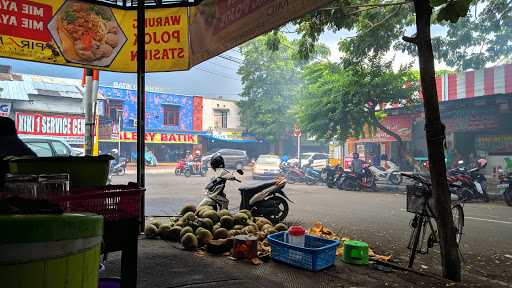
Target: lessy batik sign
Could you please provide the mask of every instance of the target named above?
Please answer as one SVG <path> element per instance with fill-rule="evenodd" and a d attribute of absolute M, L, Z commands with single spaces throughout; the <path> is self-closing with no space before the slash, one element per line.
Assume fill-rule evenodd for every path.
<path fill-rule="evenodd" d="M 190 134 L 166 133 L 161 133 L 145 132 L 145 142 L 148 143 L 173 144 L 198 144 L 198 136 Z M 119 141 L 124 142 L 137 142 L 137 132 L 119 132 L 119 140 L 106 140 L 103 142 L 115 142 Z"/>

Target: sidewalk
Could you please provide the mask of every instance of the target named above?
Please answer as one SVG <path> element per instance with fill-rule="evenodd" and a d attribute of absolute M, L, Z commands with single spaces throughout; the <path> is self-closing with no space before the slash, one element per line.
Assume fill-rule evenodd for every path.
<path fill-rule="evenodd" d="M 271 287 L 390 287 L 468 287 L 461 284 L 455 284 L 435 276 L 408 271 L 393 270 L 389 272 L 384 272 L 365 266 L 354 266 L 343 263 L 338 257 L 336 265 L 321 272 L 314 273 L 270 261 L 257 266 L 247 262 L 235 261 L 223 256 L 202 255 L 182 250 L 179 244 L 157 240 L 140 239 L 139 243 L 138 282 L 138 288 L 200 287 L 224 287 L 228 288 Z M 105 264 L 106 270 L 101 276 L 106 277 L 119 275 L 120 263 L 120 253 L 111 254 Z"/>

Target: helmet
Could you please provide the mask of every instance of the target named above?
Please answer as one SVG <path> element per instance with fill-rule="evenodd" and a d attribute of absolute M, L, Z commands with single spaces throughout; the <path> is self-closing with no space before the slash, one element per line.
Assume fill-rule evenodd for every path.
<path fill-rule="evenodd" d="M 357 153 L 353 153 L 353 159 L 358 159 L 359 158 L 359 154 Z"/>
<path fill-rule="evenodd" d="M 118 150 L 116 149 L 112 149 L 111 152 L 113 154 L 117 154 L 118 152 Z"/>
<path fill-rule="evenodd" d="M 197 150 L 195 153 L 196 155 L 200 155 L 201 151 L 200 153 L 200 150 Z"/>
<path fill-rule="evenodd" d="M 211 158 L 210 163 L 211 168 L 216 169 L 220 168 L 224 168 L 225 167 L 225 163 L 223 158 L 222 156 L 217 154 L 218 155 L 215 155 Z"/>
<path fill-rule="evenodd" d="M 481 168 L 486 167 L 487 163 L 487 160 L 483 159 L 479 159 L 477 162 L 479 167 Z"/>

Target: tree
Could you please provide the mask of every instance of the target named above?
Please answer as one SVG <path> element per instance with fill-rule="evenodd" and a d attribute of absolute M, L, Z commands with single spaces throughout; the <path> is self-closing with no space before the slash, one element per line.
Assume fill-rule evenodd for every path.
<path fill-rule="evenodd" d="M 333 6 L 315 12 L 296 22 L 302 35 L 301 44 L 303 55 L 307 56 L 310 46 L 314 44 L 324 29 L 339 30 L 343 28 L 348 29 L 355 29 L 359 32 L 358 36 L 340 42 L 340 50 L 345 53 L 344 58 L 349 58 L 348 62 L 356 63 L 373 54 L 380 54 L 389 51 L 391 47 L 399 41 L 399 36 L 405 34 L 405 28 L 415 23 L 416 27 L 416 34 L 411 37 L 401 37 L 407 42 L 416 46 L 420 67 L 421 83 L 426 120 L 427 143 L 434 204 L 440 240 L 441 255 L 443 267 L 443 276 L 454 281 L 461 281 L 461 269 L 450 205 L 451 201 L 449 196 L 446 177 L 446 168 L 444 160 L 444 145 L 445 135 L 444 126 L 441 122 L 435 80 L 434 57 L 430 32 L 432 15 L 435 11 L 437 21 L 450 21 L 454 23 L 468 13 L 471 0 L 437 0 L 375 1 L 337 0 Z"/>
<path fill-rule="evenodd" d="M 275 32 L 255 39 L 241 46 L 243 61 L 238 71 L 241 77 L 243 87 L 241 95 L 240 107 L 242 124 L 247 128 L 249 132 L 254 133 L 272 143 L 274 152 L 280 154 L 282 142 L 293 128 L 296 121 L 290 110 L 301 88 L 301 69 L 307 62 L 297 57 L 297 50 L 294 42 L 290 42 L 282 33 Z M 327 48 L 318 49 L 320 55 L 325 55 Z M 275 49 L 278 45 L 282 49 Z"/>
<path fill-rule="evenodd" d="M 372 56 L 361 62 L 348 65 L 338 64 L 328 62 L 311 64 L 305 70 L 304 76 L 305 80 L 305 87 L 303 95 L 297 103 L 298 118 L 304 130 L 310 134 L 326 140 L 336 139 L 342 142 L 351 137 L 360 137 L 364 132 L 373 131 L 377 128 L 394 138 L 401 144 L 402 140 L 400 135 L 389 129 L 380 122 L 385 115 L 378 106 L 384 103 L 398 103 L 406 105 L 415 103 L 414 94 L 417 90 L 417 79 L 415 73 L 406 67 L 401 68 L 398 72 L 394 72 L 390 61 L 384 62 L 381 56 Z"/>

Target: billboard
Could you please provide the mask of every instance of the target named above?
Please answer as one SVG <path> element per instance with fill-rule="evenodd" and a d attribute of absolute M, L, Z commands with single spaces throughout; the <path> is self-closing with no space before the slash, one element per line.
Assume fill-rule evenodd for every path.
<path fill-rule="evenodd" d="M 188 134 L 172 133 L 145 132 L 145 143 L 171 144 L 199 144 L 198 135 Z M 123 131 L 118 134 L 119 135 L 117 140 L 99 140 L 105 142 L 137 142 L 137 132 L 127 132 Z"/>
<path fill-rule="evenodd" d="M 135 72 L 137 51 L 136 38 L 136 11 L 128 11 L 74 0 L 70 1 L 56 0 L 11 0 L 1 2 L 0 11 L 0 57 L 74 66 L 88 67 L 96 69 L 123 72 Z M 163 9 L 146 9 L 145 27 L 146 67 L 147 72 L 185 70 L 189 68 L 188 41 L 188 8 L 167 8 Z"/>
<path fill-rule="evenodd" d="M 85 118 L 81 115 L 51 115 L 39 113 L 25 112 L 16 112 L 16 117 L 15 122 L 17 131 L 19 135 L 25 135 L 40 136 L 61 138 L 72 144 L 84 144 L 85 124 Z"/>

